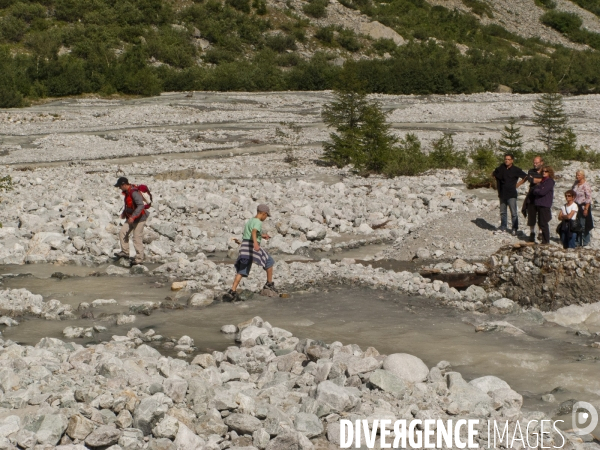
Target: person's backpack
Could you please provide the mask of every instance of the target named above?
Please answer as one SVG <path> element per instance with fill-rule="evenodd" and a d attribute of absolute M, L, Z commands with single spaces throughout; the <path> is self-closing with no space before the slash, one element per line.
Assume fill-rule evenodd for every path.
<path fill-rule="evenodd" d="M 139 184 L 141 185 L 136 185 L 134 186 L 140 193 L 142 195 L 145 206 L 145 209 L 149 209 L 151 206 L 153 199 L 152 195 L 148 186 L 144 184 Z"/>

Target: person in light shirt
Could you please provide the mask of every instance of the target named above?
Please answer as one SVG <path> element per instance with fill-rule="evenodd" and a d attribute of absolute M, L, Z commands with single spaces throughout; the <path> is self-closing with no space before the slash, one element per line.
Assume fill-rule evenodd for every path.
<path fill-rule="evenodd" d="M 591 209 L 592 201 L 591 188 L 585 177 L 585 172 L 579 169 L 576 173 L 576 180 L 572 188 L 575 193 L 574 201 L 579 207 L 577 219 L 580 223 L 583 231 L 577 235 L 577 246 L 589 246 L 591 239 L 590 230 L 594 228 L 594 226 Z"/>
<path fill-rule="evenodd" d="M 558 218 L 561 222 L 560 227 L 560 238 L 564 248 L 575 248 L 578 234 L 572 231 L 571 221 L 577 221 L 577 214 L 579 207 L 574 201 L 575 197 L 575 192 L 572 190 L 568 190 L 565 194 L 566 204 L 562 206 Z"/>

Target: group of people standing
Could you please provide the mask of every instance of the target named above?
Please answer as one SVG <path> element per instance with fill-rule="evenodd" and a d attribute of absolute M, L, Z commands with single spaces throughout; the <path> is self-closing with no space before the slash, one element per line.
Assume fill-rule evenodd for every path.
<path fill-rule="evenodd" d="M 535 226 L 539 227 L 540 240 L 542 244 L 550 244 L 550 232 L 549 223 L 552 218 L 551 209 L 554 201 L 555 175 L 553 168 L 544 164 L 542 156 L 536 156 L 533 160 L 533 167 L 526 173 L 514 164 L 514 156 L 507 153 L 504 157 L 504 163 L 494 170 L 492 176 L 496 179 L 500 205 L 501 224 L 500 231 L 507 232 L 517 235 L 518 231 L 517 190 L 523 183 L 529 182 L 529 189 L 521 210 L 530 229 L 529 240 L 534 243 L 536 239 Z M 564 248 L 574 248 L 578 246 L 589 246 L 591 237 L 589 232 L 594 227 L 591 209 L 592 205 L 591 187 L 587 181 L 583 170 L 577 170 L 576 179 L 571 189 L 564 193 L 566 202 L 561 208 L 558 218 L 561 221 L 557 230 Z M 511 230 L 508 229 L 508 209 L 511 213 Z"/>

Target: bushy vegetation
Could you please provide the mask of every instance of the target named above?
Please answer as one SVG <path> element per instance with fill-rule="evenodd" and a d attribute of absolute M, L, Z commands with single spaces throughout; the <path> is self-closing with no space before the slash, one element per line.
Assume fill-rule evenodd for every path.
<path fill-rule="evenodd" d="M 309 0 L 307 4 L 303 6 L 303 12 L 310 16 L 314 18 L 322 18 L 326 16 L 327 12 L 328 0 Z"/>
<path fill-rule="evenodd" d="M 265 0 L 198 0 L 176 9 L 166 0 L 131 0 L 124 2 L 109 0 L 0 0 L 0 107 L 17 107 L 39 98 L 87 93 L 153 95 L 165 90 L 217 90 L 221 91 L 292 90 L 319 90 L 335 88 L 337 80 L 351 76 L 364 80 L 364 92 L 398 94 L 440 94 L 471 93 L 494 90 L 500 83 L 522 93 L 559 91 L 565 93 L 581 94 L 600 90 L 600 53 L 575 51 L 558 46 L 550 50 L 538 40 L 521 38 L 496 25 L 484 26 L 472 15 L 430 4 L 423 0 L 390 0 L 383 2 L 368 0 L 342 0 L 348 5 L 393 28 L 410 42 L 398 47 L 390 40 L 369 41 L 358 37 L 351 31 L 339 27 L 311 28 L 307 19 L 288 9 L 285 17 L 268 15 Z M 328 48 L 390 56 L 385 59 L 362 59 L 338 67 L 331 64 Z M 569 17 L 549 16 L 553 25 L 568 34 L 588 33 Z M 298 45 L 314 38 L 324 51 L 307 60 L 294 51 Z M 312 16 L 326 14 L 328 0 L 312 0 L 304 5 Z M 465 0 L 472 10 L 484 14 L 485 0 Z M 204 51 L 199 48 L 198 36 L 209 42 L 211 47 Z M 466 44 L 470 50 L 463 55 L 453 43 Z"/>
<path fill-rule="evenodd" d="M 313 36 L 320 41 L 324 45 L 328 47 L 341 47 L 350 52 L 355 52 L 361 49 L 361 44 L 356 35 L 353 31 L 342 27 L 327 26 L 325 27 L 319 27 Z"/>
<path fill-rule="evenodd" d="M 600 16 L 600 0 L 571 0 L 575 3 L 581 7 L 593 13 L 598 16 Z"/>
<path fill-rule="evenodd" d="M 600 34 L 592 32 L 582 28 L 582 20 L 577 14 L 562 11 L 550 10 L 543 15 L 540 19 L 542 23 L 557 30 L 565 35 L 574 42 L 586 44 L 595 49 L 600 50 Z"/>
<path fill-rule="evenodd" d="M 486 187 L 491 188 L 496 188 L 496 181 L 492 174 L 495 168 L 499 166 L 502 162 L 502 153 L 495 142 L 491 139 L 485 142 L 481 141 L 475 141 L 470 143 L 471 148 L 469 154 L 471 160 L 464 181 L 469 189 Z M 518 158 L 514 160 L 521 162 Z"/>
<path fill-rule="evenodd" d="M 386 113 L 382 111 L 378 103 L 367 99 L 365 94 L 347 90 L 337 90 L 333 101 L 323 107 L 322 118 L 328 126 L 336 130 L 330 134 L 330 141 L 324 144 L 324 160 L 339 167 L 350 165 L 359 173 L 364 175 L 375 174 L 383 174 L 387 176 L 416 175 L 430 169 L 441 169 L 464 168 L 469 164 L 465 152 L 456 151 L 451 135 L 446 135 L 433 143 L 431 152 L 427 154 L 422 150 L 420 141 L 412 134 L 407 134 L 404 139 L 399 139 L 391 134 L 389 125 L 386 121 Z"/>
<path fill-rule="evenodd" d="M 465 169 L 464 181 L 468 188 L 496 187 L 496 181 L 491 172 L 503 162 L 503 155 L 512 154 L 516 164 L 526 168 L 536 155 L 541 155 L 547 164 L 561 171 L 566 160 L 588 162 L 594 167 L 600 166 L 600 155 L 582 146 L 577 147 L 577 136 L 568 125 L 562 110 L 556 111 L 562 107 L 562 99 L 553 95 L 553 104 L 548 103 L 547 96 L 543 96 L 535 106 L 537 116 L 547 118 L 553 115 L 564 117 L 563 129 L 552 145 L 543 151 L 531 150 L 524 152 L 522 136 L 514 118 L 505 126 L 499 141 L 470 141 L 465 150 L 456 149 L 451 134 L 446 134 L 433 142 L 428 152 L 424 151 L 418 137 L 410 132 L 400 139 L 392 134 L 386 116 L 377 102 L 369 100 L 365 93 L 349 89 L 335 90 L 333 101 L 325 105 L 322 110 L 322 117 L 327 126 L 335 130 L 330 134 L 330 140 L 324 144 L 323 160 L 339 167 L 350 165 L 358 173 L 364 175 L 378 174 L 390 177 L 418 175 L 432 169 Z M 537 121 L 541 128 L 540 141 L 547 145 L 547 134 L 544 130 L 543 121 Z"/>

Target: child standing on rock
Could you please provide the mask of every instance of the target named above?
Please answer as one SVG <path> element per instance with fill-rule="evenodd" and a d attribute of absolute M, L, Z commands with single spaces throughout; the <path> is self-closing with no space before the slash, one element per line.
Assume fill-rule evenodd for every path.
<path fill-rule="evenodd" d="M 249 275 L 252 265 L 257 264 L 265 269 L 267 276 L 267 281 L 263 289 L 272 291 L 277 293 L 273 280 L 273 267 L 275 262 L 271 256 L 260 246 L 262 238 L 269 239 L 270 235 L 262 233 L 262 222 L 270 216 L 270 207 L 264 204 L 259 204 L 257 208 L 257 213 L 255 217 L 246 222 L 243 233 L 242 242 L 237 260 L 235 264 L 236 274 L 232 287 L 228 292 L 227 296 L 231 298 L 231 302 L 240 300 L 239 296 L 237 292 L 237 288 L 242 278 Z"/>

